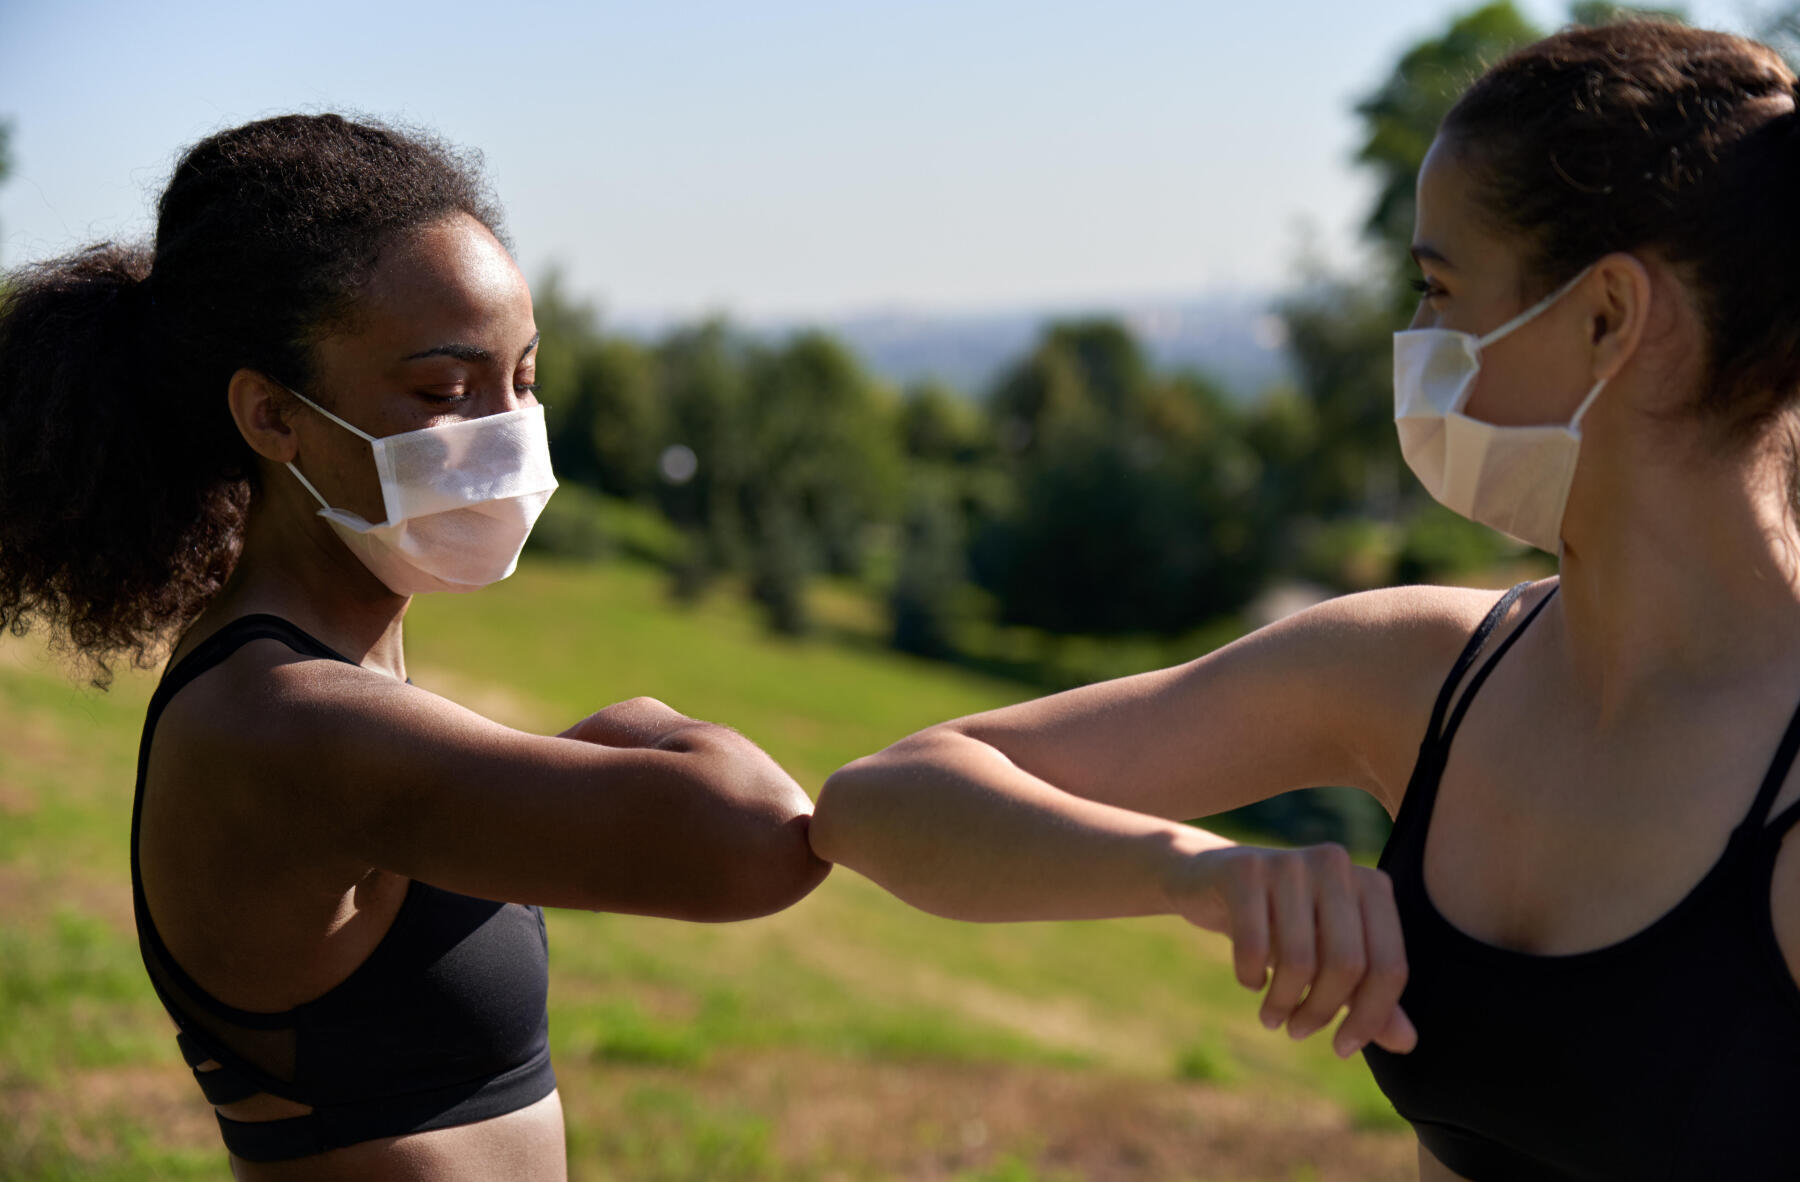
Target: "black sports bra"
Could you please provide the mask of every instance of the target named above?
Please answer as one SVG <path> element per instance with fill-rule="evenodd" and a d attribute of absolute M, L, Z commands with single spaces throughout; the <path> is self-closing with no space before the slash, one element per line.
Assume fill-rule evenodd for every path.
<path fill-rule="evenodd" d="M 1637 933 L 1607 947 L 1569 955 L 1537 956 L 1477 941 L 1436 911 L 1423 882 L 1423 852 L 1437 790 L 1455 732 L 1486 678 L 1555 591 L 1548 592 L 1476 673 L 1446 721 L 1453 694 L 1525 584 L 1497 602 L 1457 661 L 1436 703 L 1401 810 L 1379 864 L 1393 879 L 1411 975 L 1401 1002 L 1419 1031 L 1418 1046 L 1399 1056 L 1370 1045 L 1364 1055 L 1380 1086 L 1438 1161 L 1473 1182 L 1646 1182 L 1684 1178 L 1741 1182 L 1800 1178 L 1800 991 L 1777 943 L 1771 912 L 1772 873 L 1782 837 L 1800 818 L 1800 803 L 1766 820 L 1800 745 L 1800 710 L 1780 740 L 1756 801 L 1709 872 L 1674 908 Z"/>
<path fill-rule="evenodd" d="M 279 1013 L 240 1010 L 212 998 L 182 970 L 160 938 L 147 906 L 139 864 L 139 829 L 151 742 L 162 711 L 181 689 L 253 639 L 273 638 L 306 657 L 347 660 L 278 616 L 254 615 L 231 621 L 166 672 L 150 702 L 140 748 L 131 834 L 131 874 L 141 952 L 155 990 L 180 1030 L 176 1041 L 209 1102 L 219 1106 L 263 1091 L 313 1107 L 308 1115 L 257 1123 L 218 1117 L 225 1145 L 249 1161 L 286 1160 L 387 1136 L 470 1123 L 522 1108 L 548 1095 L 555 1087 L 547 1040 L 547 940 L 539 908 L 483 900 L 412 881 L 391 927 L 362 965 L 321 997 Z M 216 1070 L 197 1070 L 208 1058 L 222 1065 Z"/>

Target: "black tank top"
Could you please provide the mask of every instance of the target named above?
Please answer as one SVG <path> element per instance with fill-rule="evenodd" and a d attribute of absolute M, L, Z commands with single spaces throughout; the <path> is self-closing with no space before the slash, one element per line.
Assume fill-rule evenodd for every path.
<path fill-rule="evenodd" d="M 258 1123 L 218 1117 L 225 1146 L 246 1161 L 287 1160 L 382 1137 L 470 1123 L 526 1107 L 555 1089 L 547 1038 L 547 943 L 540 909 L 479 899 L 412 881 L 391 927 L 361 966 L 321 997 L 282 1012 L 253 1012 L 226 1005 L 205 992 L 172 958 L 149 914 L 140 871 L 138 837 L 149 754 L 156 725 L 171 697 L 253 639 L 274 638 L 304 656 L 349 662 L 293 625 L 275 616 L 255 615 L 231 621 L 166 672 L 150 702 L 140 748 L 131 834 L 131 873 L 141 952 L 155 990 L 180 1030 L 176 1041 L 190 1067 L 215 1059 L 222 1067 L 194 1073 L 209 1103 L 226 1104 L 263 1091 L 314 1107 L 312 1114 Z"/>
<path fill-rule="evenodd" d="M 1499 600 L 1457 661 L 1437 700 L 1398 818 L 1379 864 L 1393 879 L 1410 972 L 1402 1003 L 1420 1033 L 1416 1050 L 1399 1056 L 1370 1045 L 1364 1054 L 1379 1085 L 1437 1160 L 1473 1182 L 1647 1182 L 1682 1178 L 1742 1182 L 1800 1178 L 1800 993 L 1780 951 L 1771 916 L 1772 873 L 1782 837 L 1800 816 L 1800 804 L 1767 819 L 1800 743 L 1800 711 L 1781 738 L 1755 802 L 1710 870 L 1675 907 L 1637 933 L 1607 947 L 1569 955 L 1539 956 L 1506 950 L 1468 936 L 1437 912 L 1423 885 L 1423 853 L 1437 789 L 1455 732 L 1487 676 L 1555 592 L 1547 594 L 1475 674 L 1452 713 L 1449 702 L 1496 626 L 1525 588 L 1521 584 Z"/>

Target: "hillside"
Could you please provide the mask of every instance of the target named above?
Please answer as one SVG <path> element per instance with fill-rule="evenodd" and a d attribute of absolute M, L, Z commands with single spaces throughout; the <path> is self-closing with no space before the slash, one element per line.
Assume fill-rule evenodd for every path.
<path fill-rule="evenodd" d="M 1252 998 L 1233 982 L 1223 942 L 1171 920 L 989 926 L 951 924 L 914 912 L 855 875 L 839 871 L 801 905 L 765 921 L 712 927 L 585 913 L 552 914 L 552 1037 L 570 1128 L 571 1176 L 580 1179 L 813 1179 L 1399 1179 L 1413 1176 L 1413 1143 L 1358 1062 L 1339 1064 L 1321 1038 L 1298 1046 L 1259 1027 Z M 134 751 L 151 675 L 123 673 L 107 695 L 72 685 L 37 644 L 0 644 L 0 1179 L 225 1177 L 217 1135 L 144 979 L 131 932 L 126 845 Z M 477 596 L 421 598 L 408 621 L 410 671 L 417 682 L 509 723 L 549 731 L 622 696 L 653 694 L 690 713 L 734 724 L 784 761 L 810 790 L 836 765 L 931 721 L 1023 697 L 1023 689 L 846 642 L 769 640 L 732 595 L 686 612 L 667 605 L 660 575 L 636 566 L 570 567 L 534 559 L 518 576 Z"/>

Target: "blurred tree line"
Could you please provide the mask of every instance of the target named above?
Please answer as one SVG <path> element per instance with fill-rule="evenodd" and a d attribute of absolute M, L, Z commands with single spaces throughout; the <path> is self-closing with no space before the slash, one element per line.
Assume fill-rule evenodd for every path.
<path fill-rule="evenodd" d="M 1363 131 L 1357 160 L 1377 182 L 1364 225 L 1368 262 L 1354 277 L 1310 267 L 1280 307 L 1296 379 L 1245 404 L 1197 372 L 1158 372 L 1123 325 L 1103 318 L 1054 324 L 986 390 L 961 393 L 933 384 L 891 391 L 823 332 L 762 341 L 717 320 L 679 329 L 648 343 L 613 334 L 553 276 L 539 288 L 540 378 L 559 475 L 609 500 L 559 494 L 539 527 L 536 544 L 578 554 L 619 547 L 663 562 L 678 596 L 694 596 L 722 577 L 748 590 L 774 630 L 795 635 L 809 628 L 806 585 L 819 575 L 858 579 L 884 597 L 892 646 L 925 656 L 981 663 L 999 632 L 1110 638 L 1235 635 L 1254 599 L 1272 587 L 1300 584 L 1323 594 L 1407 581 L 1460 578 L 1522 557 L 1517 546 L 1436 506 L 1405 469 L 1392 423 L 1391 334 L 1412 317 L 1410 244 L 1416 176 L 1443 114 L 1484 66 L 1543 34 L 1507 0 L 1468 11 L 1403 53 L 1383 82 L 1355 106 Z M 1296 793 L 1253 808 L 1246 820 L 1301 841 L 1332 837 L 1366 849 L 1380 841 L 1386 817 L 1361 793 Z M 1648 11 L 1589 1 L 1571 7 L 1572 23 L 1601 23 Z M 1038 668 L 1045 689 L 1082 678 Z M 635 527 L 607 530 L 599 504 Z"/>

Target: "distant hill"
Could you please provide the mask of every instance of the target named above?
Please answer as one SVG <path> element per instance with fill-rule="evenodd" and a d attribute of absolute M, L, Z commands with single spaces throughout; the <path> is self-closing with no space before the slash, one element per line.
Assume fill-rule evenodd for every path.
<path fill-rule="evenodd" d="M 757 322 L 747 326 L 754 334 L 778 337 L 805 328 L 823 328 L 843 340 L 875 374 L 900 386 L 934 377 L 974 397 L 985 397 L 998 373 L 1031 347 L 1044 325 L 1055 320 L 1105 315 L 1122 320 L 1143 344 L 1158 369 L 1195 369 L 1212 377 L 1236 397 L 1248 401 L 1289 375 L 1283 325 L 1271 312 L 1275 297 L 1267 292 L 1223 291 L 1182 297 L 961 313 L 888 310 L 854 313 L 828 319 Z M 625 317 L 615 326 L 629 332 L 658 333 L 661 327 Z"/>

